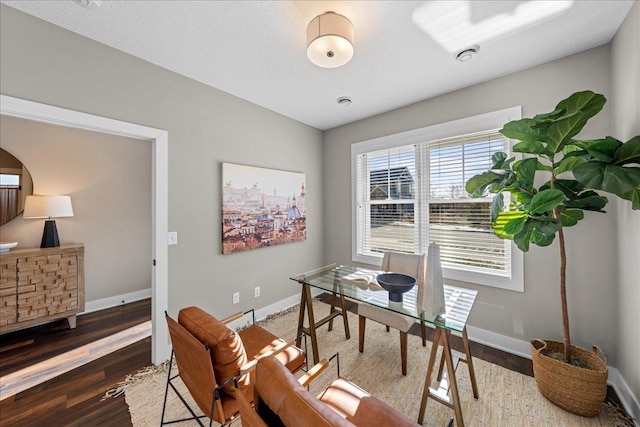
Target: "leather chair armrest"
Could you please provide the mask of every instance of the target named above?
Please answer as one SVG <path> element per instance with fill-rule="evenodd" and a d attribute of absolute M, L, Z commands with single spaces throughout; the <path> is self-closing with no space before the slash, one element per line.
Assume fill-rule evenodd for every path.
<path fill-rule="evenodd" d="M 303 387 L 305 387 L 318 377 L 328 366 L 329 362 L 327 359 L 324 359 L 315 365 L 306 373 L 297 380 Z"/>
<path fill-rule="evenodd" d="M 235 320 L 242 318 L 244 315 L 244 313 L 242 312 L 238 312 L 219 321 L 222 323 L 227 324 Z"/>
<path fill-rule="evenodd" d="M 256 358 L 245 364 L 240 368 L 239 375 L 243 375 L 254 370 L 258 361 L 262 358 L 275 355 L 294 345 L 295 339 L 290 341 L 282 343 L 270 350 L 260 355 Z"/>

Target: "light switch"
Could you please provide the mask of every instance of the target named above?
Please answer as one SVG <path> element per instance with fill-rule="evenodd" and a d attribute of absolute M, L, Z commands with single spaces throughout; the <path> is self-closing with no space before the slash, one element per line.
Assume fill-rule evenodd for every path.
<path fill-rule="evenodd" d="M 175 232 L 168 232 L 168 245 L 177 245 L 178 243 L 178 239 L 177 232 L 173 231 Z"/>

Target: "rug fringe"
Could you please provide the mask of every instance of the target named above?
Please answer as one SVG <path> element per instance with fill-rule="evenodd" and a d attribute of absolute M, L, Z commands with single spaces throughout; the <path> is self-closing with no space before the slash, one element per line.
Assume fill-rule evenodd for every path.
<path fill-rule="evenodd" d="M 125 391 L 131 387 L 144 381 L 148 378 L 156 374 L 168 373 L 169 360 L 165 360 L 164 362 L 158 365 L 153 365 L 147 366 L 139 370 L 134 374 L 128 374 L 123 381 L 109 387 L 100 401 L 103 401 L 109 398 L 116 398 L 125 393 Z"/>
<path fill-rule="evenodd" d="M 636 425 L 634 421 L 634 418 L 630 415 L 614 401 L 607 399 L 603 405 L 603 409 L 607 417 L 607 419 L 614 423 L 613 426 L 618 427 L 635 427 Z"/>

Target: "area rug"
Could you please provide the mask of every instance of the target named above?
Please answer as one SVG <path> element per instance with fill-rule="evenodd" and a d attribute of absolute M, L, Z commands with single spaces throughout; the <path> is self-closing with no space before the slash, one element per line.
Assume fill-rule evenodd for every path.
<path fill-rule="evenodd" d="M 419 337 L 409 335 L 408 341 L 408 376 L 401 376 L 399 339 L 397 330 L 386 331 L 385 327 L 374 322 L 367 323 L 364 353 L 358 353 L 358 318 L 350 312 L 348 317 L 352 338 L 346 341 L 341 318 L 337 318 L 331 333 L 325 325 L 317 331 L 321 358 L 327 358 L 339 351 L 340 375 L 350 380 L 412 419 L 417 419 L 426 370 L 427 360 L 431 343 L 424 348 Z M 480 396 L 477 401 L 473 397 L 466 363 L 461 363 L 457 370 L 458 386 L 466 426 L 563 426 L 572 427 L 621 426 L 634 425 L 610 403 L 604 404 L 600 415 L 593 418 L 580 417 L 569 413 L 553 405 L 540 394 L 533 378 L 475 358 L 473 359 Z M 158 367 L 150 367 L 130 377 L 124 382 L 108 392 L 108 396 L 124 393 L 126 402 L 129 407 L 133 426 L 159 425 L 167 375 L 167 363 Z M 289 340 L 295 337 L 298 312 L 296 308 L 261 321 L 260 325 L 279 336 Z M 454 415 L 453 410 L 429 398 L 424 426 L 445 426 Z M 166 420 L 188 417 L 188 413 L 174 393 L 170 389 Z M 317 394 L 337 377 L 335 359 L 318 380 L 313 383 L 310 392 Z M 314 310 L 318 319 L 329 311 L 329 305 L 314 300 Z M 193 408 L 197 407 L 182 384 L 183 391 Z M 241 422 L 237 420 L 231 425 L 240 426 Z M 305 426 L 302 419 L 300 426 Z"/>

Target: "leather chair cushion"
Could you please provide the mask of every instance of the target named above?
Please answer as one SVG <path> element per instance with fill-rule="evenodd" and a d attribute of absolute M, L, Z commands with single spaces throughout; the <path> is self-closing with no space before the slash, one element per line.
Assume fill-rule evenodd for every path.
<path fill-rule="evenodd" d="M 313 396 L 303 387 L 299 383 L 286 367 L 274 357 L 267 357 L 260 360 L 256 367 L 255 401 L 266 404 L 270 410 L 278 416 L 284 425 L 289 426 L 303 425 L 306 427 L 353 426 L 353 425 Z"/>
<path fill-rule="evenodd" d="M 238 332 L 244 344 L 247 356 L 249 361 L 269 351 L 285 341 L 258 325 L 252 325 Z M 297 372 L 305 365 L 305 355 L 303 351 L 295 346 L 291 346 L 275 355 L 276 358 L 292 372 Z"/>
<path fill-rule="evenodd" d="M 197 307 L 187 307 L 179 311 L 178 322 L 201 342 L 208 344 L 216 380 L 220 384 L 239 373 L 239 368 L 248 361 L 244 345 L 240 337 L 236 332 L 214 317 Z M 249 386 L 249 375 L 244 375 L 238 381 L 238 386 L 241 391 L 245 391 Z M 231 396 L 235 396 L 235 387 L 233 381 L 223 386 L 223 391 Z"/>
<path fill-rule="evenodd" d="M 318 397 L 323 403 L 342 416 L 351 423 L 357 426 L 404 427 L 415 427 L 420 425 L 394 409 L 385 403 L 373 397 L 368 393 L 356 385 L 339 377 L 323 392 Z"/>

